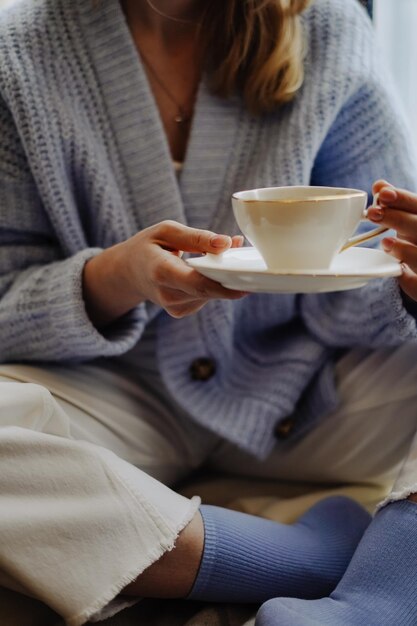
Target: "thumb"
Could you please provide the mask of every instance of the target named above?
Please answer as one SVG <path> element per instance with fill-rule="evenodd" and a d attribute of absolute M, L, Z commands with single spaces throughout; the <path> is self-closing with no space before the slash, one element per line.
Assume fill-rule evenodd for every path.
<path fill-rule="evenodd" d="M 155 238 L 161 246 L 171 250 L 180 250 L 185 252 L 198 253 L 204 253 L 205 252 L 214 254 L 223 252 L 230 248 L 232 244 L 232 238 L 228 236 L 201 229 L 192 228 L 173 221 L 167 221 L 162 223 L 158 226 Z"/>

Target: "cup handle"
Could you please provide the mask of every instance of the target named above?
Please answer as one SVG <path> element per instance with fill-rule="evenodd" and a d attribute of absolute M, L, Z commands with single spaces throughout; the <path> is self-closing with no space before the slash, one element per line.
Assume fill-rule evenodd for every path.
<path fill-rule="evenodd" d="M 341 249 L 341 252 L 352 247 L 364 242 L 368 241 L 376 237 L 389 230 L 389 227 L 378 227 L 370 231 L 355 236 L 348 239 Z M 374 207 L 378 205 L 379 193 L 376 193 L 373 198 L 373 202 L 371 206 Z M 367 213 L 367 209 L 364 212 L 363 220 L 365 220 Z"/>
<path fill-rule="evenodd" d="M 377 228 L 362 234 L 353 237 L 347 240 L 347 241 L 340 250 L 343 251 L 349 248 L 370 240 L 389 230 L 387 227 L 379 227 Z"/>

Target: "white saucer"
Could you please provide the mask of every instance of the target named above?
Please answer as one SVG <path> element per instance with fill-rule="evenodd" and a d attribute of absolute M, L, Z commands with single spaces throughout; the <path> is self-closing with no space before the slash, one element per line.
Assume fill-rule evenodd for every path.
<path fill-rule="evenodd" d="M 210 254 L 186 260 L 188 264 L 205 276 L 214 280 L 231 289 L 252 292 L 277 293 L 313 293 L 337 291 L 352 289 L 363 286 L 372 279 L 399 276 L 402 272 L 400 262 L 378 249 L 355 247 L 348 249 L 337 256 L 329 269 L 325 270 L 269 271 L 256 249 L 249 247 L 230 249 L 222 255 L 214 255 Z"/>

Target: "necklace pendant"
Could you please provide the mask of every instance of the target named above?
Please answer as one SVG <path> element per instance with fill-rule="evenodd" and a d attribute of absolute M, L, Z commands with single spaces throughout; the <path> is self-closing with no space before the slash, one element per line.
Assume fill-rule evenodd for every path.
<path fill-rule="evenodd" d="M 186 122 L 186 118 L 181 114 L 177 114 L 174 119 L 174 121 L 178 124 L 184 124 L 182 123 Z"/>

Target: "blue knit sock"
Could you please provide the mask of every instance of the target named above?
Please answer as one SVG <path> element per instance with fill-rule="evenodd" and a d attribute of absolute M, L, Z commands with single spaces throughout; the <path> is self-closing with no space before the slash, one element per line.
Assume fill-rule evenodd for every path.
<path fill-rule="evenodd" d="M 417 504 L 404 500 L 389 505 L 380 511 L 372 522 L 359 545 L 345 574 L 336 589 L 329 598 L 311 601 L 282 598 L 269 601 L 260 608 L 256 621 L 257 626 L 416 626 L 417 622 Z"/>
<path fill-rule="evenodd" d="M 202 560 L 197 578 L 189 598 L 193 600 L 258 603 L 280 595 L 308 598 L 320 597 L 331 592 L 343 574 L 360 539 L 371 519 L 368 513 L 354 501 L 344 497 L 331 497 L 313 506 L 295 525 L 285 525 L 261 518 L 212 506 L 201 506 L 205 530 L 205 543 Z"/>

